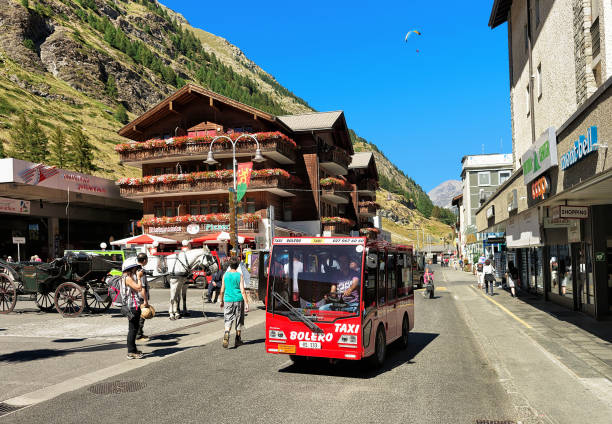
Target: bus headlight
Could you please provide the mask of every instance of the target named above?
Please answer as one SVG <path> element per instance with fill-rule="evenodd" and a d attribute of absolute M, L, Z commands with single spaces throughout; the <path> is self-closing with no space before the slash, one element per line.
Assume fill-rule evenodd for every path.
<path fill-rule="evenodd" d="M 269 332 L 269 339 L 275 339 L 286 340 L 286 337 L 283 331 L 279 330 L 274 330 L 270 329 Z"/>
<path fill-rule="evenodd" d="M 338 342 L 340 344 L 357 344 L 357 336 L 355 335 L 341 335 Z"/>

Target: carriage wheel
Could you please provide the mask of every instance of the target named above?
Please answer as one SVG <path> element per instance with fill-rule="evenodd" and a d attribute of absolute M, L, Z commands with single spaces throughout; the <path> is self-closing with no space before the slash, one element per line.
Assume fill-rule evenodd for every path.
<path fill-rule="evenodd" d="M 7 276 L 3 274 L 0 274 L 0 314 L 6 314 L 10 313 L 14 309 L 17 299 L 17 290 L 15 285 L 13 281 Z"/>
<path fill-rule="evenodd" d="M 54 300 L 54 291 L 49 291 L 51 292 L 43 293 L 37 292 L 36 295 L 35 302 L 37 306 L 41 311 L 46 312 L 51 312 L 55 309 Z"/>
<path fill-rule="evenodd" d="M 108 310 L 111 306 L 112 300 L 107 293 L 101 295 L 102 301 L 98 300 L 92 291 L 88 290 L 85 291 L 85 298 L 86 306 L 94 313 L 102 313 Z"/>
<path fill-rule="evenodd" d="M 83 289 L 78 285 L 72 282 L 67 282 L 60 285 L 55 292 L 55 306 L 58 312 L 64 317 L 75 317 L 81 314 L 85 306 L 85 298 Z"/>

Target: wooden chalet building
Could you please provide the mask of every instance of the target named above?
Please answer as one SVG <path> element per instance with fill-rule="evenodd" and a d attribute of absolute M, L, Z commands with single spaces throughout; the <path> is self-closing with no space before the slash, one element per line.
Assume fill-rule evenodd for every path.
<path fill-rule="evenodd" d="M 380 207 L 376 202 L 376 191 L 378 188 L 378 174 L 373 153 L 371 152 L 358 152 L 353 155 L 351 163 L 349 165 L 349 179 L 353 184 L 355 189 L 352 197 L 353 207 L 357 214 L 360 233 L 374 239 L 378 238 L 380 224 L 373 221 Z"/>
<path fill-rule="evenodd" d="M 217 165 L 205 164 L 213 137 L 225 134 L 235 140 L 241 134 L 252 134 L 258 139 L 265 162 L 254 162 L 250 185 L 246 194 L 238 206 L 238 235 L 254 238 L 262 248 L 272 233 L 278 236 L 327 234 L 346 235 L 359 229 L 360 216 L 358 206 L 354 201 L 359 185 L 349 181 L 349 167 L 353 151 L 343 111 L 275 116 L 194 85 L 186 85 L 120 130 L 119 134 L 130 141 L 116 146 L 122 164 L 142 168 L 142 178 L 122 178 L 118 182 L 122 196 L 143 201 L 143 218 L 141 222 L 145 232 L 163 235 L 182 241 L 229 229 L 228 188 L 232 186 L 232 144 L 222 139 L 217 140 L 212 148 Z M 237 162 L 251 161 L 256 151 L 256 144 L 246 137 L 236 143 Z M 377 182 L 375 167 L 367 167 L 368 179 Z M 350 172 L 362 172 L 360 168 Z"/>

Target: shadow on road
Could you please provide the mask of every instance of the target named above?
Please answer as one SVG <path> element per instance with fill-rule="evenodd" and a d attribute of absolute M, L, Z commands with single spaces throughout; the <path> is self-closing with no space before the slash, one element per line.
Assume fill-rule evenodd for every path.
<path fill-rule="evenodd" d="M 310 358 L 298 364 L 293 364 L 279 370 L 282 373 L 308 374 L 367 379 L 374 378 L 401 365 L 415 363 L 411 360 L 417 355 L 440 334 L 434 333 L 428 333 L 410 332 L 410 338 L 409 347 L 404 350 L 394 345 L 388 346 L 386 359 L 384 365 L 379 370 L 374 370 L 368 362 L 368 360 L 356 361 L 341 360 L 335 363 L 331 363 L 328 359 L 314 358 Z"/>

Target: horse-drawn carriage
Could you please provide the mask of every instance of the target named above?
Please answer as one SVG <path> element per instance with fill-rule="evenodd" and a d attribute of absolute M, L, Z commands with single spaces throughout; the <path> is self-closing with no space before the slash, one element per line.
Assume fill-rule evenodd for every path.
<path fill-rule="evenodd" d="M 40 310 L 50 313 L 54 308 L 65 317 L 74 317 L 79 315 L 86 309 L 97 314 L 108 310 L 112 303 L 105 280 L 110 271 L 121 267 L 121 263 L 108 260 L 98 255 L 81 253 L 70 253 L 62 258 L 56 259 L 50 263 L 27 264 L 11 263 L 0 261 L 0 314 L 10 313 L 14 309 L 19 295 L 30 295 Z"/>

